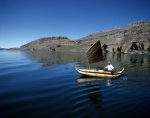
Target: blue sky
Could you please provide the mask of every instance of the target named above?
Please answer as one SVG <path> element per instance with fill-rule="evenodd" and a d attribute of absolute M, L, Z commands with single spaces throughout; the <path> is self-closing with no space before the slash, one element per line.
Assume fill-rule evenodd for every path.
<path fill-rule="evenodd" d="M 90 34 L 100 31 L 105 30 L 109 30 L 115 27 L 119 26 L 122 28 L 126 27 L 127 24 L 137 21 L 150 21 L 150 0 L 0 0 L 0 47 L 4 47 L 8 48 L 13 47 L 19 47 L 24 44 L 42 37 L 61 36 L 65 36 L 72 40 L 84 37 Z"/>

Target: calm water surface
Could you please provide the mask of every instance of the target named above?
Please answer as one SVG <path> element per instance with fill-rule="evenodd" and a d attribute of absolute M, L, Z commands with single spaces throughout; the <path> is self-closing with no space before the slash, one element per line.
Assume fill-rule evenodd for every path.
<path fill-rule="evenodd" d="M 124 74 L 120 77 L 115 79 L 95 78 L 87 78 L 83 77 L 75 70 L 74 65 L 78 62 L 80 67 L 84 68 L 88 66 L 86 58 L 85 53 L 68 53 L 44 52 L 28 51 L 9 51 L 1 50 L 0 53 L 0 118 L 38 118 L 36 117 L 45 118 L 103 118 L 128 118 L 132 117 L 139 118 L 146 118 L 150 117 L 150 55 L 141 55 L 119 54 L 115 54 L 109 53 L 105 55 L 105 60 L 102 62 L 94 64 L 91 68 L 104 67 L 107 63 L 107 61 L 111 61 L 114 66 L 116 71 L 121 70 L 123 66 L 125 69 Z"/>

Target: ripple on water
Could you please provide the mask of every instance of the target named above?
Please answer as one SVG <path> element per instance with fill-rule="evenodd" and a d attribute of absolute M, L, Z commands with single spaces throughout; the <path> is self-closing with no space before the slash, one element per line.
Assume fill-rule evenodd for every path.
<path fill-rule="evenodd" d="M 107 80 L 102 79 L 98 81 L 97 79 L 93 78 L 94 81 L 87 79 L 87 81 L 82 81 L 86 78 L 81 78 L 74 68 L 74 63 L 69 63 L 65 61 L 64 62 L 69 64 L 64 64 L 60 65 L 60 56 L 53 58 L 54 62 L 48 62 L 51 63 L 55 63 L 55 66 L 47 63 L 45 57 L 38 57 L 38 53 L 34 58 L 36 52 L 32 52 L 33 54 L 31 55 L 27 53 L 26 55 L 17 52 L 17 58 L 9 59 L 15 55 L 14 52 L 9 55 L 5 53 L 2 58 L 0 55 L 0 72 L 0 87 L 1 85 L 0 94 L 0 110 L 1 112 L 0 117 L 40 117 L 72 117 L 76 118 L 81 117 L 90 117 L 94 118 L 105 117 L 141 117 L 149 115 L 150 104 L 149 100 L 150 94 L 150 78 L 149 80 L 150 71 L 147 69 L 149 64 L 147 60 L 148 58 L 143 57 L 144 59 L 142 64 L 139 64 L 139 59 L 143 58 L 134 57 L 130 60 L 130 55 L 121 55 L 123 56 L 128 56 L 119 61 L 113 60 L 112 61 L 118 69 L 121 68 L 120 65 L 125 67 L 124 75 L 117 79 L 111 79 L 110 83 L 109 85 Z M 138 58 L 138 62 L 135 63 L 134 59 L 137 60 L 134 58 Z M 37 57 L 41 59 L 36 60 Z M 50 55 L 47 52 L 46 55 Z M 110 57 L 109 54 L 106 56 Z M 59 62 L 57 66 L 57 61 Z M 50 56 L 47 58 L 51 58 Z"/>

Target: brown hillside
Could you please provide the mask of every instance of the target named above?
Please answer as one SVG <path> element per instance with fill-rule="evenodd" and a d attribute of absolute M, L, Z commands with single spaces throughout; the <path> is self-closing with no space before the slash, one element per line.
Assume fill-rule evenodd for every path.
<path fill-rule="evenodd" d="M 88 35 L 88 36 L 75 40 L 71 40 L 66 37 L 59 36 L 57 37 L 49 37 L 41 38 L 26 44 L 20 47 L 21 50 L 42 50 L 59 51 L 63 51 L 80 52 L 85 51 L 94 43 L 98 40 L 100 40 L 102 45 L 105 44 L 108 46 L 108 50 L 111 51 L 112 51 L 112 47 L 113 48 L 117 49 L 117 47 L 122 46 L 123 48 L 123 50 L 128 49 L 130 49 L 131 46 L 133 41 L 139 42 L 141 41 L 145 41 L 143 42 L 145 49 L 149 47 L 149 43 L 148 39 L 150 39 L 150 22 L 146 21 L 137 21 L 139 22 L 134 22 L 128 25 L 124 28 L 117 27 L 112 29 L 108 31 L 102 31 Z"/>

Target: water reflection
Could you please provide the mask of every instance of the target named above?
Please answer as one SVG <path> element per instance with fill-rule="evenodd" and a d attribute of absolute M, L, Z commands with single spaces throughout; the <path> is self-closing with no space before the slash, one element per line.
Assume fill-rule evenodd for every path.
<path fill-rule="evenodd" d="M 121 62 L 121 52 L 118 52 L 117 55 L 117 61 Z"/>
<path fill-rule="evenodd" d="M 94 104 L 95 109 L 101 108 L 101 104 L 103 101 L 101 96 L 103 95 L 102 91 L 105 90 L 105 91 L 114 90 L 113 88 L 119 88 L 133 92 L 141 91 L 144 92 L 150 92 L 150 78 L 149 80 L 150 74 L 150 56 L 148 55 L 134 55 L 126 54 L 112 53 L 108 53 L 106 54 L 105 55 L 105 60 L 101 62 L 96 63 L 92 65 L 91 64 L 91 68 L 104 67 L 106 66 L 108 61 L 111 61 L 115 68 L 115 71 L 120 71 L 123 67 L 125 68 L 124 75 L 123 75 L 119 78 L 114 79 L 94 78 L 89 78 L 79 77 L 80 75 L 79 73 L 74 70 L 72 74 L 77 74 L 75 75 L 80 78 L 78 78 L 79 79 L 73 78 L 76 79 L 75 85 L 78 87 L 78 86 L 82 86 L 84 89 L 82 94 L 86 94 L 90 105 L 93 107 Z M 66 64 L 72 62 L 77 62 L 79 63 L 81 67 L 86 68 L 88 67 L 87 61 L 85 53 L 81 53 L 61 52 L 42 52 L 32 51 L 34 52 L 30 52 L 26 53 L 26 56 L 31 59 L 35 61 L 39 62 L 43 64 L 42 66 L 44 67 L 62 64 Z M 67 74 L 67 69 L 66 71 L 66 76 Z"/>
<path fill-rule="evenodd" d="M 114 88 L 110 88 L 113 86 L 119 86 L 117 87 L 123 86 L 123 81 L 125 81 L 128 79 L 125 76 L 123 77 L 112 79 L 113 78 L 99 78 L 87 77 L 83 77 L 83 76 L 77 79 L 76 80 L 76 84 L 77 88 L 79 86 L 84 86 L 85 88 L 84 93 L 88 93 L 87 96 L 89 101 L 91 102 L 88 104 L 92 106 L 93 104 L 95 107 L 95 109 L 97 109 L 101 108 L 101 104 L 103 100 L 102 101 L 102 97 L 101 99 L 102 95 L 101 91 L 103 91 L 105 89 L 109 90 Z"/>
<path fill-rule="evenodd" d="M 77 79 L 76 80 L 76 84 L 77 88 L 79 86 L 84 86 L 85 88 L 86 89 L 82 92 L 86 93 L 87 97 L 90 102 L 89 104 L 90 106 L 94 106 L 95 110 L 96 109 L 102 108 L 101 107 L 100 103 L 102 102 L 101 98 L 102 94 L 99 92 L 103 89 L 102 88 L 101 86 L 104 81 L 102 80 L 104 79 L 93 78 L 89 78 L 81 77 Z"/>
<path fill-rule="evenodd" d="M 107 79 L 107 85 L 109 88 L 112 84 L 111 79 Z"/>
<path fill-rule="evenodd" d="M 103 61 L 105 61 L 107 57 L 107 53 L 104 53 L 103 56 Z"/>
<path fill-rule="evenodd" d="M 148 68 L 149 70 L 150 66 L 149 68 L 150 63 L 148 61 L 150 58 L 148 56 L 140 55 L 131 55 L 130 58 L 130 67 L 137 71 L 137 70 L 141 71 L 145 70 L 146 72 Z"/>
<path fill-rule="evenodd" d="M 128 54 L 114 53 L 105 53 L 104 56 L 104 61 L 103 61 L 90 65 L 90 68 L 104 68 L 107 64 L 108 61 L 110 61 L 115 68 L 115 71 L 120 71 L 124 66 L 125 70 L 126 71 L 148 71 L 149 68 L 150 70 L 150 56 L 146 55 L 132 55 Z M 29 51 L 31 52 L 26 52 L 26 56 L 31 59 L 37 62 L 38 62 L 42 63 L 42 67 L 44 67 L 56 65 L 64 64 L 72 62 L 77 62 L 79 63 L 81 67 L 87 68 L 89 67 L 86 56 L 86 53 L 68 52 L 54 52 L 36 51 Z"/>
<path fill-rule="evenodd" d="M 86 86 L 89 85 L 87 86 L 100 85 L 101 84 L 102 86 L 102 84 L 106 86 L 110 89 L 110 87 L 115 83 L 111 80 L 117 80 L 120 84 L 121 86 L 122 82 L 122 81 L 126 81 L 127 79 L 127 77 L 123 75 L 119 78 L 112 78 L 114 79 L 110 78 L 101 78 L 87 77 L 88 78 L 84 77 L 81 77 L 77 79 L 76 80 L 76 85 L 80 86 L 79 85 L 85 86 L 86 84 Z M 82 83 L 84 84 L 79 84 Z"/>
<path fill-rule="evenodd" d="M 102 107 L 98 104 L 103 101 L 99 98 L 103 95 L 102 94 L 101 95 L 99 91 L 101 90 L 99 86 L 93 85 L 92 86 L 90 85 L 91 86 L 88 85 L 84 87 L 86 87 L 86 90 L 83 92 L 88 93 L 88 98 L 90 102 L 89 105 L 96 105 L 95 108 L 96 109 L 97 109 L 101 108 Z"/>
<path fill-rule="evenodd" d="M 56 52 L 40 51 L 30 51 L 32 52 L 28 52 L 27 51 L 26 56 L 28 56 L 28 58 L 30 58 L 35 61 L 37 61 L 41 63 L 43 63 L 42 67 L 43 66 L 44 67 L 56 65 L 64 64 L 72 62 L 80 62 L 87 59 L 85 57 L 85 53 L 80 53 L 64 52 Z"/>
<path fill-rule="evenodd" d="M 94 78 L 94 77 L 91 78 L 91 77 L 87 77 L 87 78 L 86 77 L 80 77 L 80 78 L 76 79 L 76 81 L 78 84 L 79 82 L 91 82 L 91 81 L 94 81 L 97 82 L 97 84 L 98 84 L 104 80 L 102 78 Z M 100 80 L 102 80 L 100 81 Z M 96 83 L 95 84 L 96 84 Z"/>

